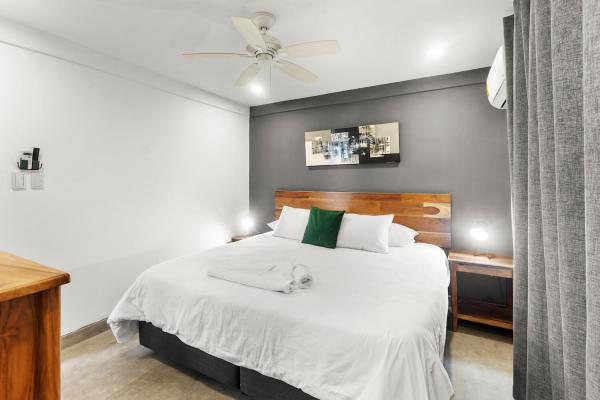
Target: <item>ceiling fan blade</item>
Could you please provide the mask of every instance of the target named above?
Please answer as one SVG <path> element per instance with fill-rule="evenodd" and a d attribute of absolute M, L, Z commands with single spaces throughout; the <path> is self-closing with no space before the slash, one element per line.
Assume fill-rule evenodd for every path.
<path fill-rule="evenodd" d="M 293 78 L 307 83 L 313 82 L 317 80 L 318 76 L 306 69 L 296 64 L 283 60 L 278 61 L 273 64 L 276 68 Z"/>
<path fill-rule="evenodd" d="M 317 41 L 294 44 L 294 45 L 287 46 L 279 50 L 280 53 L 285 53 L 289 57 L 299 57 L 318 56 L 339 53 L 340 47 L 337 40 L 325 40 L 323 41 Z"/>
<path fill-rule="evenodd" d="M 261 68 L 261 64 L 257 63 L 253 63 L 244 70 L 238 79 L 235 83 L 235 86 L 243 86 L 250 82 L 253 78 L 254 79 L 259 72 Z"/>
<path fill-rule="evenodd" d="M 232 17 L 233 24 L 238 31 L 243 37 L 246 42 L 251 46 L 258 49 L 264 49 L 267 47 L 263 36 L 260 31 L 256 26 L 250 19 L 242 17 Z"/>
<path fill-rule="evenodd" d="M 188 52 L 181 54 L 185 57 L 190 59 L 213 58 L 250 58 L 251 56 L 247 54 L 239 53 L 211 53 L 191 52 Z"/>

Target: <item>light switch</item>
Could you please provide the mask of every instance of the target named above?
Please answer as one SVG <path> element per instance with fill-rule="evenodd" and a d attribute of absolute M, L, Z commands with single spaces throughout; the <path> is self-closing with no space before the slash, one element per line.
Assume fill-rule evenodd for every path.
<path fill-rule="evenodd" d="M 16 172 L 16 171 L 12 173 L 12 189 L 15 190 L 24 190 L 26 189 L 25 184 L 25 174 L 21 172 Z"/>
<path fill-rule="evenodd" d="M 30 181 L 31 189 L 40 190 L 44 188 L 44 176 L 43 172 L 35 172 L 37 173 L 32 173 L 30 177 Z"/>

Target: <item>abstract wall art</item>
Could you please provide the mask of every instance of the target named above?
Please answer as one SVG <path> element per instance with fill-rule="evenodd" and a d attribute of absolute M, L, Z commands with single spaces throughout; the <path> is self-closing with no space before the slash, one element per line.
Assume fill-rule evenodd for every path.
<path fill-rule="evenodd" d="M 354 127 L 305 132 L 306 166 L 348 165 L 363 164 L 400 163 L 399 140 L 399 122 L 379 124 L 363 125 Z"/>

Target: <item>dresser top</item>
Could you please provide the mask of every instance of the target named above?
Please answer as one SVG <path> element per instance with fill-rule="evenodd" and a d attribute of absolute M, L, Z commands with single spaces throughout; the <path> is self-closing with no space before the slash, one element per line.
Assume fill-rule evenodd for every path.
<path fill-rule="evenodd" d="M 6 301 L 21 297 L 52 288 L 69 282 L 70 278 L 69 274 L 8 253 L 0 252 L 0 302 Z"/>

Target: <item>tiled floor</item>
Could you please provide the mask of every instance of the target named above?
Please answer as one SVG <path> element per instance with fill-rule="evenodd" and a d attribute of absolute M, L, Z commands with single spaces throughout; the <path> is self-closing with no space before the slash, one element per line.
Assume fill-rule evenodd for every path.
<path fill-rule="evenodd" d="M 188 400 L 221 400 L 242 399 L 241 395 L 197 374 L 179 369 L 158 359 L 152 352 L 142 347 L 134 339 L 120 346 L 116 344 L 110 332 L 107 331 L 63 350 L 62 372 L 63 400 L 135 399 L 152 400 L 156 399 L 165 400 L 177 399 Z M 444 362 L 454 386 L 456 400 L 512 400 L 512 337 L 502 332 L 473 326 L 462 326 L 457 333 L 448 333 L 445 358 Z"/>

